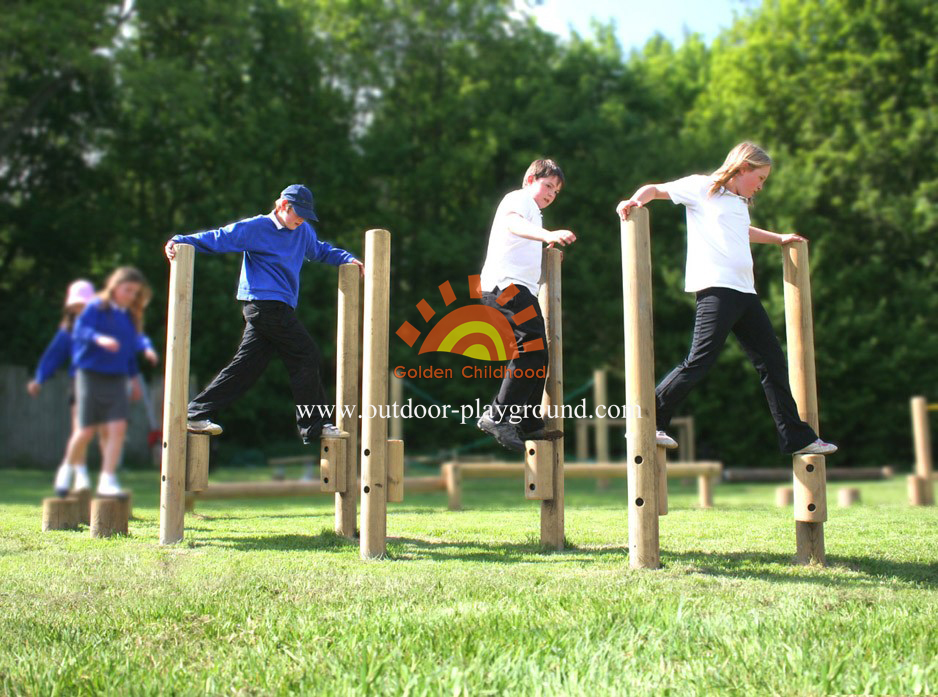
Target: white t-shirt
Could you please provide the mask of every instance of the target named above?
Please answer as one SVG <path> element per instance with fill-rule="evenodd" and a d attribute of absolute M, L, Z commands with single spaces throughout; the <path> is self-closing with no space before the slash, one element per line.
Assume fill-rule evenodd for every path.
<path fill-rule="evenodd" d="M 708 192 L 713 182 L 710 176 L 692 175 L 658 186 L 677 204 L 683 204 L 686 208 L 687 230 L 687 251 L 685 281 L 685 292 L 695 292 L 711 287 L 723 287 L 755 295 L 752 258 L 749 235 L 750 219 L 747 200 L 722 188 L 711 197 Z"/>
<path fill-rule="evenodd" d="M 495 213 L 490 233 L 485 261 L 481 273 L 481 291 L 490 292 L 496 287 L 503 290 L 512 283 L 526 287 L 536 296 L 541 274 L 542 242 L 521 237 L 508 231 L 508 217 L 511 213 L 520 215 L 526 220 L 538 226 L 542 226 L 542 216 L 540 208 L 527 190 L 521 189 L 509 193 L 502 199 Z"/>

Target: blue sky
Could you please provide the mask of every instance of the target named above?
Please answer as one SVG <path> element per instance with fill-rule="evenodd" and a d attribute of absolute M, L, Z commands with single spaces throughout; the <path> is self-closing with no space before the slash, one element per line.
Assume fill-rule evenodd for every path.
<path fill-rule="evenodd" d="M 708 43 L 724 28 L 732 24 L 734 14 L 743 15 L 747 9 L 762 3 L 758 0 L 594 0 L 543 0 L 536 6 L 532 0 L 517 0 L 517 6 L 525 6 L 543 29 L 565 36 L 569 34 L 570 27 L 584 35 L 591 35 L 590 18 L 615 22 L 618 37 L 625 50 L 640 47 L 656 33 L 661 33 L 676 44 L 680 44 L 686 31 L 701 33 Z"/>

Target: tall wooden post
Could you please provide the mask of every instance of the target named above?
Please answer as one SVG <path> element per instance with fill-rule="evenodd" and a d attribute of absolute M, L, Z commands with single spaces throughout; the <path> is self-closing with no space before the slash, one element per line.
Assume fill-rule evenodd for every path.
<path fill-rule="evenodd" d="M 545 420 L 548 431 L 563 431 L 564 423 L 562 414 L 563 402 L 563 356 L 561 263 L 562 253 L 560 249 L 548 248 L 543 251 L 542 264 L 542 282 L 539 289 L 538 300 L 545 323 L 549 361 L 542 405 L 546 416 Z M 554 441 L 552 461 L 553 496 L 548 500 L 541 500 L 541 545 L 556 550 L 564 549 L 564 438 Z"/>
<path fill-rule="evenodd" d="M 933 466 L 927 402 L 924 396 L 915 396 L 910 401 L 910 405 L 912 418 L 915 453 L 915 470 L 909 485 L 910 505 L 934 505 L 934 491 L 932 477 Z"/>
<path fill-rule="evenodd" d="M 358 407 L 360 393 L 359 389 L 360 325 L 360 301 L 361 287 L 360 272 L 357 264 L 341 264 L 338 274 L 337 341 L 336 426 L 349 434 L 346 445 L 344 463 L 346 488 L 335 493 L 335 533 L 348 538 L 354 538 L 356 529 L 356 512 L 358 496 L 358 433 L 360 422 Z M 348 407 L 355 407 L 351 414 L 345 414 Z"/>
<path fill-rule="evenodd" d="M 793 242 L 782 247 L 786 325 L 790 384 L 801 418 L 819 433 L 819 423 L 809 263 L 807 242 Z M 826 560 L 823 525 L 827 518 L 825 461 L 823 456 L 793 456 L 793 481 L 795 505 L 796 557 L 798 562 L 824 564 Z"/>
<path fill-rule="evenodd" d="M 386 552 L 387 476 L 387 420 L 390 265 L 390 233 L 382 228 L 366 231 L 365 242 L 365 261 L 363 341 L 362 438 L 361 463 L 362 496 L 360 542 L 361 559 L 381 558 Z"/>
<path fill-rule="evenodd" d="M 171 544 L 181 541 L 184 535 L 185 494 L 187 449 L 187 420 L 194 265 L 194 247 L 186 244 L 175 244 L 175 258 L 170 263 L 170 274 L 168 298 L 167 338 L 165 357 L 163 424 L 160 499 L 160 544 Z"/>
<path fill-rule="evenodd" d="M 404 400 L 404 386 L 403 379 L 391 374 L 390 377 L 390 395 L 389 399 L 391 405 L 397 405 L 396 415 L 392 415 L 389 426 L 389 440 L 403 440 L 403 420 L 400 415 L 400 409 L 402 408 Z"/>
<path fill-rule="evenodd" d="M 627 431 L 628 523 L 630 568 L 660 568 L 658 492 L 659 480 L 656 439 L 656 418 L 650 235 L 648 211 L 644 208 L 633 208 L 627 220 L 621 224 L 624 314 Z"/>

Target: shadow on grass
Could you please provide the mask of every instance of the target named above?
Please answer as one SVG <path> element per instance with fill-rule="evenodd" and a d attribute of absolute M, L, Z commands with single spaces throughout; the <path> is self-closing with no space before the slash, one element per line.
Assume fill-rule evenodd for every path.
<path fill-rule="evenodd" d="M 306 535 L 298 534 L 284 534 L 241 536 L 214 536 L 209 540 L 201 541 L 198 546 L 217 546 L 242 551 L 262 550 L 271 551 L 344 551 L 358 546 L 358 541 L 345 538 L 332 531 L 324 530 L 317 534 Z"/>

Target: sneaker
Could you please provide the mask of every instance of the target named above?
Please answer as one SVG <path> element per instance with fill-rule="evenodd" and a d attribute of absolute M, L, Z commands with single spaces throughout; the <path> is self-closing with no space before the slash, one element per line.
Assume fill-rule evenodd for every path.
<path fill-rule="evenodd" d="M 329 422 L 323 422 L 320 438 L 330 437 L 333 438 L 339 438 L 346 437 L 350 434 L 341 430 L 336 426 Z"/>
<path fill-rule="evenodd" d="M 97 496 L 113 497 L 125 494 L 124 490 L 119 485 L 116 475 L 102 472 L 99 478 L 99 483 L 97 489 Z"/>
<path fill-rule="evenodd" d="M 188 432 L 199 434 L 216 435 L 222 434 L 223 430 L 221 426 L 208 419 L 203 419 L 201 420 L 189 420 L 187 423 L 187 428 Z"/>
<path fill-rule="evenodd" d="M 663 446 L 667 449 L 677 449 L 679 446 L 677 442 L 663 430 L 656 430 L 656 445 Z"/>
<path fill-rule="evenodd" d="M 825 455 L 834 453 L 838 450 L 837 446 L 831 443 L 826 442 L 819 438 L 818 439 L 792 454 L 800 455 L 807 454 Z"/>
<path fill-rule="evenodd" d="M 71 488 L 71 484 L 73 469 L 71 465 L 63 462 L 57 470 L 53 487 L 57 495 L 61 497 L 65 497 Z"/>
<path fill-rule="evenodd" d="M 518 452 L 523 452 L 525 448 L 524 443 L 521 439 L 517 426 L 507 423 L 497 423 L 487 415 L 483 415 L 477 422 L 477 427 L 484 432 L 492 436 L 501 445 L 507 449 Z"/>
<path fill-rule="evenodd" d="M 92 486 L 87 467 L 82 465 L 83 466 L 74 466 L 75 477 L 74 482 L 73 489 L 77 491 L 86 490 L 90 490 Z"/>

